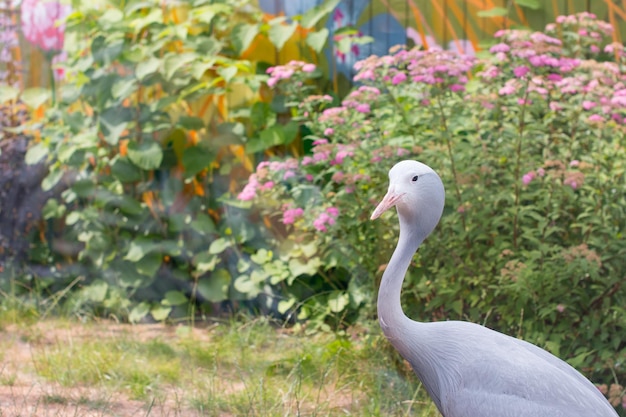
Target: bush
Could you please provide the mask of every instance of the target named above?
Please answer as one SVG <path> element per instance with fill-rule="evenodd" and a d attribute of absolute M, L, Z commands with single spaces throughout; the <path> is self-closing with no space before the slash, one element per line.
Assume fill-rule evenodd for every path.
<path fill-rule="evenodd" d="M 298 124 L 278 118 L 285 108 L 279 103 L 270 103 L 271 95 L 265 83 L 267 63 L 255 63 L 245 58 L 254 42 L 264 42 L 279 52 L 298 29 L 300 53 L 313 57 L 322 49 L 328 32 L 315 30 L 314 25 L 328 13 L 333 1 L 312 9 L 296 23 L 280 18 L 267 22 L 259 9 L 242 0 L 211 2 L 196 0 L 182 4 L 155 1 L 141 2 L 109 2 L 105 5 L 81 2 L 68 18 L 65 48 L 68 58 L 65 68 L 67 79 L 60 89 L 59 100 L 48 110 L 41 128 L 41 139 L 30 148 L 25 159 L 32 164 L 45 158 L 51 169 L 42 186 L 47 190 L 62 181 L 68 185 L 61 199 L 48 201 L 43 213 L 55 227 L 55 237 L 72 247 L 72 253 L 60 254 L 50 249 L 40 257 L 45 263 L 56 265 L 75 264 L 78 268 L 53 268 L 50 276 L 39 279 L 52 292 L 78 281 L 80 290 L 69 293 L 71 311 L 92 311 L 137 321 L 149 314 L 158 321 L 172 314 L 188 316 L 188 302 L 209 305 L 238 297 L 228 284 L 236 270 L 236 253 L 231 248 L 254 233 L 253 227 L 243 222 L 239 209 L 225 206 L 220 199 L 237 185 L 236 178 L 248 176 L 256 156 L 270 148 L 284 149 L 298 138 Z"/>
<path fill-rule="evenodd" d="M 309 96 L 294 107 L 310 129 L 311 153 L 303 158 L 261 163 L 238 198 L 253 201 L 254 212 L 263 216 L 273 239 L 255 254 L 256 276 L 236 278 L 257 289 L 268 283 L 282 287 L 283 309 L 305 316 L 313 314 L 319 324 L 337 316 L 349 318 L 361 314 L 373 315 L 373 284 L 392 251 L 398 231 L 395 220 L 371 223 L 366 220 L 386 189 L 388 169 L 400 159 L 417 158 L 440 172 L 448 191 L 446 209 L 440 225 L 420 251 L 408 275 L 403 298 L 407 313 L 422 320 L 468 319 L 542 345 L 598 380 L 612 381 L 626 378 L 626 312 L 624 215 L 625 195 L 626 54 L 622 45 L 605 45 L 611 27 L 589 14 L 562 17 L 543 33 L 509 29 L 496 33 L 491 54 L 476 60 L 445 51 L 396 48 L 387 56 L 369 58 L 357 64 L 356 88 L 340 105 L 332 107 L 329 96 Z M 278 81 L 275 88 L 284 89 L 303 81 L 297 71 L 291 78 Z"/>

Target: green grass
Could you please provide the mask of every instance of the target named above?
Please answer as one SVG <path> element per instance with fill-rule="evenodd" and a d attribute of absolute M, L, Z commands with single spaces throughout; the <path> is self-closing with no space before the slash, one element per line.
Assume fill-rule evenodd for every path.
<path fill-rule="evenodd" d="M 82 324 L 67 320 L 49 319 L 42 322 L 31 321 L 6 323 L 1 334 L 12 331 L 20 335 L 12 338 L 29 344 L 32 373 L 39 379 L 37 383 L 50 386 L 39 400 L 43 405 L 66 406 L 71 409 L 108 410 L 119 406 L 120 398 L 125 398 L 141 410 L 138 415 L 207 416 L 403 416 L 434 417 L 439 415 L 416 379 L 381 335 L 374 323 L 365 329 L 351 331 L 352 336 L 340 337 L 333 334 L 300 335 L 262 319 L 215 324 L 203 329 L 197 328 L 155 326 L 128 326 L 97 322 Z M 81 393 L 87 387 L 96 393 Z M 10 383 L 21 384 L 18 378 Z"/>

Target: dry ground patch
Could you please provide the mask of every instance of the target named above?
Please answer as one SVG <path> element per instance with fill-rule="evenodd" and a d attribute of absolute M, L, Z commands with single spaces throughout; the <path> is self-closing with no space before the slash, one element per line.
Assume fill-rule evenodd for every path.
<path fill-rule="evenodd" d="M 233 323 L 217 323 L 200 327 L 153 324 L 131 325 L 105 321 L 79 322 L 74 320 L 51 319 L 40 321 L 19 321 L 2 324 L 0 332 L 0 416 L 267 416 L 396 415 L 437 416 L 434 407 L 427 401 L 415 380 L 405 376 L 379 336 L 360 331 L 351 336 L 338 337 L 332 334 L 305 335 L 278 328 L 263 320 Z"/>

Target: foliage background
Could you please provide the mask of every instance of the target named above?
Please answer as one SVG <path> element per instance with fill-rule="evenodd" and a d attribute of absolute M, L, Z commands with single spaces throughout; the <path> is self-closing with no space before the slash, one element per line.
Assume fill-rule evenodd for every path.
<path fill-rule="evenodd" d="M 452 17 L 433 29 L 422 26 L 426 5 L 408 1 L 385 5 L 390 14 L 376 14 L 378 3 L 329 2 L 277 17 L 245 1 L 209 2 L 198 0 L 176 5 L 157 2 L 74 3 L 66 25 L 64 80 L 49 90 L 5 86 L 1 91 L 13 114 L 26 106 L 30 111 L 30 124 L 15 123 L 3 131 L 7 140 L 23 134 L 34 137 L 25 159 L 30 165 L 44 161 L 49 170 L 41 185 L 46 192 L 61 186 L 65 191 L 45 204 L 28 262 L 45 266 L 46 271 L 22 275 L 17 269 L 4 270 L 3 291 L 21 295 L 36 289 L 73 314 L 112 315 L 131 322 L 204 316 L 231 309 L 274 315 L 312 330 L 340 329 L 360 319 L 372 319 L 376 272 L 388 259 L 396 231 L 387 225 L 366 223 L 368 208 L 384 191 L 384 179 L 391 162 L 403 156 L 438 161 L 449 191 L 449 205 L 435 243 L 424 247 L 406 284 L 405 299 L 415 317 L 437 320 L 452 318 L 471 319 L 539 343 L 607 383 L 623 380 L 624 335 L 623 240 L 623 110 L 616 111 L 617 118 L 590 123 L 581 109 L 586 96 L 576 96 L 575 105 L 538 92 L 541 84 L 508 68 L 484 86 L 478 79 L 489 68 L 474 68 L 472 83 L 461 77 L 473 66 L 443 55 L 441 65 L 462 67 L 435 87 L 398 90 L 398 71 L 370 78 L 352 64 L 374 52 L 383 55 L 396 38 L 468 52 L 479 51 L 484 35 L 471 35 L 478 21 L 489 22 L 482 31 L 524 23 L 543 6 L 535 1 L 518 1 L 479 10 L 472 2 L 464 2 L 464 15 L 455 2 L 446 2 Z M 594 52 L 575 29 L 554 36 L 571 36 L 563 50 L 547 52 L 559 58 L 622 62 L 603 48 L 621 32 L 610 32 Z M 236 198 L 251 171 L 264 187 L 257 202 Z M 364 29 L 379 26 L 366 13 L 391 22 L 385 43 Z M 392 13 L 400 7 L 411 10 L 416 26 L 408 32 Z M 609 21 L 623 9 L 605 1 Z M 470 93 L 473 106 L 449 91 Z M 472 7 L 480 18 L 469 24 L 459 16 L 472 16 Z M 362 86 L 351 89 L 351 77 L 356 75 Z M 482 104 L 499 97 L 495 110 Z M 526 79 L 526 84 L 508 85 L 514 78 Z M 260 169 L 258 163 L 268 158 L 275 162 Z M 266 71 L 274 63 L 284 63 L 280 70 Z M 296 55 L 315 65 L 293 62 Z M 348 111 L 325 113 L 341 105 Z M 504 88 L 514 88 L 515 95 L 500 92 Z"/>

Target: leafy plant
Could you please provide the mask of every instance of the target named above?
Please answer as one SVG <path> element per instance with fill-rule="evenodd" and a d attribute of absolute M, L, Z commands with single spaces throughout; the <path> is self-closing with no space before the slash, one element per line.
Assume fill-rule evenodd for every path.
<path fill-rule="evenodd" d="M 373 283 L 389 257 L 397 236 L 396 223 L 367 222 L 375 203 L 385 192 L 387 171 L 398 159 L 417 158 L 436 168 L 448 189 L 446 211 L 438 229 L 420 251 L 407 279 L 404 297 L 407 313 L 423 320 L 469 319 L 540 344 L 602 381 L 624 380 L 626 291 L 623 286 L 625 243 L 622 235 L 626 220 L 622 207 L 626 204 L 624 152 L 626 74 L 623 70 L 625 53 L 622 45 L 605 45 L 611 27 L 584 13 L 556 23 L 561 39 L 539 32 L 511 30 L 497 32 L 491 56 L 479 61 L 447 51 L 395 48 L 389 56 L 371 57 L 357 64 L 355 80 L 361 84 L 338 106 L 332 107 L 327 96 L 311 96 L 296 108 L 311 130 L 312 153 L 298 160 L 292 159 L 261 163 L 238 198 L 251 201 L 273 231 L 272 245 L 256 252 L 265 254 L 265 266 L 295 258 L 311 269 L 280 282 L 282 293 L 291 301 L 283 305 L 302 315 L 313 312 L 322 323 L 330 317 L 354 317 L 366 307 L 367 315 L 372 313 Z M 300 287 L 309 289 L 304 299 Z"/>
<path fill-rule="evenodd" d="M 82 280 L 81 291 L 71 293 L 69 307 L 80 310 L 86 305 L 139 320 L 148 314 L 159 321 L 171 315 L 187 315 L 189 302 L 207 305 L 238 297 L 230 282 L 236 270 L 235 244 L 254 235 L 253 227 L 242 222 L 236 208 L 225 208 L 220 198 L 237 184 L 234 179 L 251 168 L 255 153 L 262 154 L 266 149 L 284 147 L 298 138 L 297 125 L 280 123 L 277 113 L 283 109 L 267 102 L 265 64 L 252 62 L 244 58 L 257 40 L 268 39 L 278 52 L 297 30 L 303 31 L 302 52 L 313 57 L 323 46 L 324 35 L 313 28 L 332 3 L 321 5 L 292 23 L 280 17 L 266 22 L 261 12 L 246 1 L 230 0 L 215 2 L 196 0 L 182 4 L 167 4 L 158 1 L 109 2 L 105 8 L 98 4 L 79 3 L 68 18 L 65 48 L 69 58 L 65 66 L 67 81 L 61 87 L 57 104 L 49 109 L 41 129 L 41 140 L 29 149 L 25 159 L 31 164 L 46 158 L 51 170 L 42 185 L 46 190 L 63 181 L 68 185 L 61 201 L 49 200 L 44 212 L 46 219 L 63 219 L 59 239 L 77 245 L 79 269 L 73 273 L 64 267 L 57 275 L 65 280 L 70 272 Z M 54 291 L 64 281 L 51 279 L 48 283 Z M 44 259 L 53 263 L 57 255 L 51 249 Z"/>

